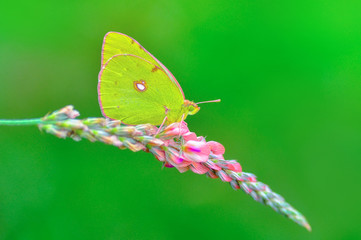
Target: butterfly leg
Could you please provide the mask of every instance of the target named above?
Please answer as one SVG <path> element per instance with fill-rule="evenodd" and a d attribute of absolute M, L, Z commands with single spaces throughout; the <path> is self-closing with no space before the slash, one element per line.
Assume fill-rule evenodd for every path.
<path fill-rule="evenodd" d="M 181 137 L 182 124 L 184 119 L 184 114 L 183 114 L 180 122 L 179 133 L 178 139 L 179 138 Z"/>
<path fill-rule="evenodd" d="M 157 133 L 155 134 L 158 135 L 164 124 L 167 119 L 168 119 L 166 115 L 162 123 L 158 129 Z"/>

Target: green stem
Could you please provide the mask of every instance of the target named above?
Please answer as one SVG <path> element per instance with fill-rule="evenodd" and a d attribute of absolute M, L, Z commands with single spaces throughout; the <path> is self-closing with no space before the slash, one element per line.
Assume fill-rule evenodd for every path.
<path fill-rule="evenodd" d="M 47 124 L 51 124 L 57 122 L 55 121 L 45 121 L 40 118 L 35 118 L 37 119 L 28 119 L 10 120 L 1 120 L 0 118 L 0 125 L 16 126 L 17 125 L 30 125 Z"/>

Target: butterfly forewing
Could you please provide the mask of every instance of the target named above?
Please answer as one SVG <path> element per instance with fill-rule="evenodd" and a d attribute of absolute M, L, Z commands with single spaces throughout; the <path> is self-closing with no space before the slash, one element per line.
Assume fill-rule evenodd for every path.
<path fill-rule="evenodd" d="M 116 32 L 108 32 L 105 36 L 103 41 L 102 54 L 102 66 L 111 58 L 116 55 L 123 54 L 129 54 L 133 55 L 138 56 L 157 66 L 163 70 L 168 76 L 177 86 L 184 97 L 183 92 L 179 84 L 171 72 L 156 58 L 136 41 L 132 38 L 124 34 Z"/>

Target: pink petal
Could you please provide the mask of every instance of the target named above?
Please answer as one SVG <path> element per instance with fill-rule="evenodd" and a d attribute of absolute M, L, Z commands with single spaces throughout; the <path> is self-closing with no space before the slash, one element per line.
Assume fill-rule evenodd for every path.
<path fill-rule="evenodd" d="M 197 162 L 204 162 L 208 160 L 210 152 L 210 148 L 209 147 L 206 143 L 190 140 L 184 145 L 183 150 L 183 155 L 186 159 L 187 160 Z"/>
<path fill-rule="evenodd" d="M 212 161 L 211 160 L 207 160 L 204 164 L 208 167 L 214 170 L 221 170 L 222 168 Z"/>
<path fill-rule="evenodd" d="M 166 154 L 166 158 L 169 163 L 173 165 L 176 165 L 184 161 L 184 159 L 179 156 L 179 152 L 175 149 L 171 147 L 170 147 L 168 148 L 167 149 Z"/>
<path fill-rule="evenodd" d="M 210 150 L 209 146 L 205 143 L 191 140 L 184 145 L 184 151 L 196 153 L 199 153 L 208 155 L 210 154 Z"/>
<path fill-rule="evenodd" d="M 182 167 L 176 166 L 176 167 L 180 173 L 181 173 L 185 172 L 189 170 L 189 167 Z"/>
<path fill-rule="evenodd" d="M 236 189 L 240 189 L 240 186 L 236 180 L 232 180 L 230 183 L 233 189 L 238 190 Z"/>
<path fill-rule="evenodd" d="M 197 141 L 202 142 L 206 142 L 205 138 L 203 136 L 199 136 L 198 138 L 197 136 Z"/>
<path fill-rule="evenodd" d="M 165 162 L 165 152 L 162 150 L 158 148 L 153 148 L 150 150 L 153 154 L 158 160 L 163 162 L 164 160 Z"/>
<path fill-rule="evenodd" d="M 175 143 L 173 139 L 170 139 L 162 141 L 164 142 L 164 145 L 168 147 L 169 145 L 173 146 L 171 145 L 175 145 Z"/>
<path fill-rule="evenodd" d="M 240 164 L 238 162 L 234 162 L 234 163 L 227 165 L 228 169 L 232 171 L 240 173 L 241 171 L 242 173 L 242 168 Z"/>
<path fill-rule="evenodd" d="M 223 155 L 214 155 L 214 158 L 220 160 L 224 160 L 224 159 Z"/>
<path fill-rule="evenodd" d="M 176 137 L 180 135 L 184 135 L 184 134 L 189 132 L 189 130 L 186 123 L 185 122 L 179 123 L 181 122 L 176 122 L 171 124 L 164 129 L 162 133 L 163 135 L 163 137 Z"/>
<path fill-rule="evenodd" d="M 212 153 L 216 155 L 223 155 L 225 153 L 225 149 L 223 145 L 217 142 L 213 141 L 209 141 L 208 143 L 207 141 L 207 144 L 210 148 Z"/>
<path fill-rule="evenodd" d="M 208 171 L 210 172 L 207 172 L 207 176 L 209 176 L 209 177 L 214 179 L 219 177 L 212 171 Z"/>
<path fill-rule="evenodd" d="M 176 163 L 176 167 L 187 167 L 193 163 L 193 162 L 185 160 L 182 158 L 181 158 L 183 161 L 177 164 Z"/>
<path fill-rule="evenodd" d="M 190 165 L 190 169 L 195 173 L 199 174 L 203 174 L 207 173 L 210 169 L 205 166 L 204 165 L 200 163 L 195 162 Z"/>
<path fill-rule="evenodd" d="M 222 170 L 220 171 L 218 171 L 217 174 L 221 179 L 222 181 L 229 182 L 233 180 L 230 176 L 229 176 Z"/>
<path fill-rule="evenodd" d="M 175 167 L 174 166 L 166 162 L 164 165 L 164 167 L 171 168 Z"/>
<path fill-rule="evenodd" d="M 197 137 L 195 133 L 193 132 L 187 132 L 189 133 L 185 133 L 183 136 L 183 138 L 185 141 L 194 140 L 192 141 L 197 141 Z"/>

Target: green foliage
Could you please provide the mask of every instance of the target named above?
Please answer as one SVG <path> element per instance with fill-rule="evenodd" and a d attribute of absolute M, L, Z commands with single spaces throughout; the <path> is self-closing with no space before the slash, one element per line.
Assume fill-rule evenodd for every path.
<path fill-rule="evenodd" d="M 47 112 L 72 103 L 83 113 L 82 117 L 101 116 L 96 96 L 97 77 L 100 67 L 101 39 L 107 31 L 123 32 L 135 38 L 169 68 L 180 83 L 188 99 L 198 101 L 221 98 L 221 103 L 204 105 L 199 113 L 187 118 L 190 129 L 224 144 L 227 150 L 225 157 L 238 159 L 245 170 L 249 169 L 279 192 L 308 218 L 314 230 L 310 233 L 234 191 L 224 187 L 223 183 L 192 174 L 181 175 L 176 171 L 161 168 L 148 153 L 136 154 L 97 143 L 64 141 L 45 134 L 41 135 L 35 127 L 0 127 L 0 239 L 182 239 L 189 236 L 200 239 L 215 239 L 235 237 L 247 239 L 360 239 L 358 178 L 360 166 L 361 115 L 360 60 L 361 25 L 360 3 L 318 0 L 294 1 L 138 1 L 79 1 L 75 2 L 7 1 L 1 7 L 0 67 L 0 118 L 27 118 L 40 116 Z"/>

